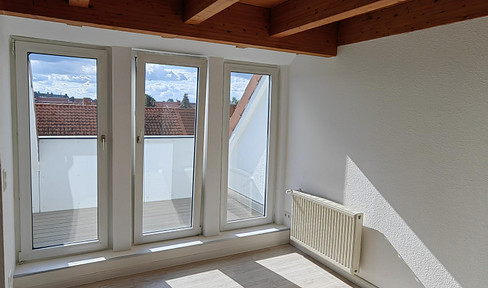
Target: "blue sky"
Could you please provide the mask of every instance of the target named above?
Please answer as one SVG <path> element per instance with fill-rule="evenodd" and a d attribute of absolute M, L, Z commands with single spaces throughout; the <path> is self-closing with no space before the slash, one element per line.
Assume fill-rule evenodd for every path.
<path fill-rule="evenodd" d="M 57 94 L 67 94 L 71 97 L 81 98 L 86 97 L 96 99 L 97 76 L 96 65 L 96 60 L 92 59 L 71 57 L 36 54 L 30 54 L 29 59 L 31 64 L 33 80 L 33 87 L 34 91 L 38 91 L 43 93 L 47 92 Z"/>
<path fill-rule="evenodd" d="M 190 102 L 194 103 L 196 99 L 198 75 L 198 68 L 167 65 L 153 64 L 148 63 L 146 66 L 146 85 L 145 89 L 146 93 L 150 95 L 158 101 L 172 99 L 176 101 L 182 99 L 184 94 L 187 93 L 189 97 Z"/>
<path fill-rule="evenodd" d="M 234 96 L 237 100 L 240 100 L 253 74 L 245 73 L 231 72 L 231 87 L 230 99 L 231 101 Z"/>
<path fill-rule="evenodd" d="M 96 60 L 92 59 L 39 54 L 30 54 L 29 58 L 31 64 L 33 79 L 33 89 L 42 93 L 66 94 L 70 97 L 82 98 L 87 97 L 92 99 L 96 99 L 97 76 Z M 146 64 L 146 93 L 152 96 L 158 101 L 165 101 L 169 99 L 177 100 L 181 100 L 184 94 L 188 94 L 190 102 L 195 102 L 196 89 L 197 85 L 197 68 L 167 65 L 153 64 Z M 231 77 L 231 93 L 230 100 L 234 97 L 239 100 L 241 97 L 252 75 L 250 74 L 232 72 Z"/>

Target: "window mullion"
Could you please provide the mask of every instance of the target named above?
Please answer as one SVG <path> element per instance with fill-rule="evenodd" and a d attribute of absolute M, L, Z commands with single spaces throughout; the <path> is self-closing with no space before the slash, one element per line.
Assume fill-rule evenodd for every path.
<path fill-rule="evenodd" d="M 203 236 L 209 236 L 219 235 L 220 230 L 220 198 L 222 170 L 221 163 L 222 165 L 222 122 L 223 100 L 223 70 L 224 58 L 210 57 L 208 67 L 208 88 L 207 93 L 208 97 L 206 113 L 206 130 L 205 153 L 206 151 L 204 175 L 205 178 L 203 204 Z"/>
<path fill-rule="evenodd" d="M 111 163 L 112 173 L 111 186 L 112 213 L 111 218 L 112 222 L 112 246 L 114 251 L 130 250 L 132 243 L 132 206 L 132 149 L 131 116 L 131 90 L 132 51 L 130 48 L 112 47 L 112 98 L 111 113 L 112 117 L 111 122 L 112 126 L 111 137 L 112 141 L 110 143 L 112 148 Z"/>

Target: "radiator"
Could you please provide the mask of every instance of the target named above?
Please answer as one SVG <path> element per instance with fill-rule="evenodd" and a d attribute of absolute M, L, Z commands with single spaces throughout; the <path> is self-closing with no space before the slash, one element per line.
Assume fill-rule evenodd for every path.
<path fill-rule="evenodd" d="M 359 267 L 363 214 L 348 208 L 340 204 L 318 197 L 295 190 L 287 190 L 287 193 L 292 194 L 293 201 L 292 210 L 290 240 L 291 243 L 301 245 L 317 254 L 332 264 L 352 274 L 357 274 L 359 271 Z"/>

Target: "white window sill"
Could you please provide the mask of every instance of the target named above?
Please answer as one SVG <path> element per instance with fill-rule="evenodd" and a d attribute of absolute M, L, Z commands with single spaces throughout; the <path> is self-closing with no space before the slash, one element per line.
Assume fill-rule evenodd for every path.
<path fill-rule="evenodd" d="M 133 246 L 131 250 L 118 252 L 108 250 L 72 256 L 27 263 L 17 266 L 14 275 L 15 287 L 65 287 L 71 285 L 88 283 L 120 276 L 127 275 L 224 256 L 265 248 L 288 243 L 289 239 L 289 227 L 271 224 L 262 226 L 223 232 L 217 236 L 208 237 L 198 236 L 155 243 Z"/>

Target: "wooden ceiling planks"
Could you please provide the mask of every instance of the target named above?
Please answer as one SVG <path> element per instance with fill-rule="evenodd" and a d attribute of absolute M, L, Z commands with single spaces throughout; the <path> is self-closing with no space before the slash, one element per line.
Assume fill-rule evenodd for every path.
<path fill-rule="evenodd" d="M 190 24 L 199 24 L 222 11 L 223 10 L 238 2 L 240 0 L 184 0 L 184 13 L 185 23 Z"/>
<path fill-rule="evenodd" d="M 85 8 L 89 8 L 90 0 L 69 0 L 69 2 L 68 2 L 70 6 L 80 7 Z"/>
<path fill-rule="evenodd" d="M 289 0 L 271 9 L 270 34 L 276 37 L 284 37 L 335 22 L 376 10 L 401 3 L 410 0 L 358 0 L 354 1 L 334 0 L 327 1 L 319 0 Z"/>
<path fill-rule="evenodd" d="M 265 8 L 271 8 L 276 6 L 288 0 L 240 0 L 241 3 L 252 5 Z"/>
<path fill-rule="evenodd" d="M 409 2 L 369 13 L 348 19 L 340 22 L 339 27 L 339 45 L 350 44 L 379 38 L 383 37 L 427 28 L 485 16 L 488 16 L 488 1 L 484 0 L 465 0 L 461 1 L 457 0 L 414 0 Z"/>
<path fill-rule="evenodd" d="M 304 54 L 329 57 L 337 55 L 337 24 L 328 25 L 284 38 L 271 37 L 268 32 L 269 14 L 269 9 L 238 3 L 233 5 L 202 23 L 198 25 L 191 25 L 183 23 L 183 6 L 181 0 L 91 0 L 89 9 L 85 10 L 81 14 L 78 8 L 69 6 L 65 0 L 22 0 L 10 1 L 0 0 L 0 8 L 5 14 L 66 23 L 159 35 L 167 37 L 188 39 L 235 45 L 242 48 L 249 47 Z"/>
<path fill-rule="evenodd" d="M 332 0 L 328 1 L 312 0 L 289 0 L 281 4 L 282 0 L 241 0 L 235 4 L 236 0 L 158 0 L 68 0 L 18 0 L 14 1 L 0 0 L 0 14 L 4 14 L 81 25 L 158 35 L 165 37 L 188 39 L 235 45 L 242 48 L 251 47 L 302 54 L 331 57 L 337 54 L 337 45 L 344 45 L 441 25 L 488 15 L 488 0 L 406 0 Z M 73 7 L 74 1 L 89 3 L 88 9 Z M 198 20 L 187 20 L 200 13 L 205 14 Z M 387 5 L 394 5 L 384 8 L 379 8 Z M 331 2 L 337 5 L 331 7 Z M 187 23 L 201 23 L 196 25 Z"/>

